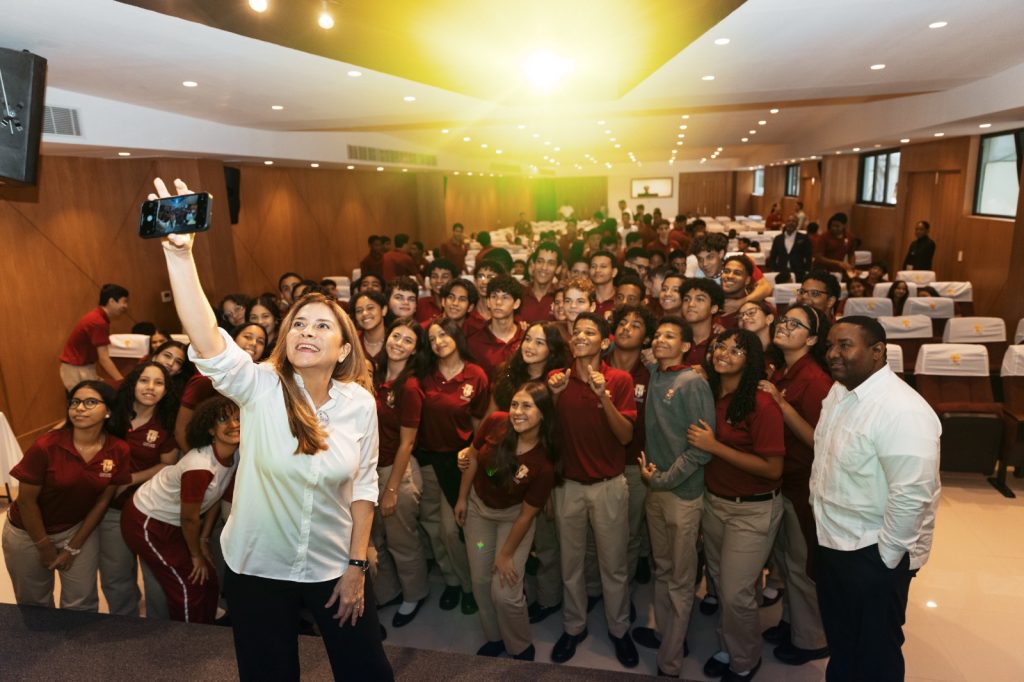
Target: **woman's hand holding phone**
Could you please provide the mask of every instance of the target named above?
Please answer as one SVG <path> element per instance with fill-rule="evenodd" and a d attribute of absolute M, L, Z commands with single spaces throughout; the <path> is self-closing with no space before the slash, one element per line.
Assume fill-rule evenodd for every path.
<path fill-rule="evenodd" d="M 191 253 L 195 235 L 191 233 L 180 234 L 176 233 L 171 233 L 161 242 L 166 252 L 176 254 L 187 254 Z M 148 200 L 153 201 L 163 198 L 168 198 L 172 196 L 162 178 L 156 177 L 153 182 L 156 192 L 148 195 Z M 193 193 L 181 179 L 175 179 L 174 183 L 177 196 Z"/>

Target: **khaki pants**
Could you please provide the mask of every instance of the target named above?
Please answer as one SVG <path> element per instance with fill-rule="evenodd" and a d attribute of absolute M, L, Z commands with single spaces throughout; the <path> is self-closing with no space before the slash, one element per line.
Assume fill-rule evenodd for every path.
<path fill-rule="evenodd" d="M 535 532 L 532 524 L 513 553 L 513 563 L 518 579 L 511 585 L 503 585 L 500 578 L 492 573 L 496 554 L 505 544 L 511 530 L 521 511 L 521 505 L 503 509 L 493 509 L 484 504 L 471 488 L 467 508 L 467 515 L 464 528 L 467 546 L 471 548 L 469 560 L 473 589 L 484 634 L 489 642 L 502 640 L 507 652 L 512 655 L 522 654 L 532 643 L 523 584 L 526 562 Z"/>
<path fill-rule="evenodd" d="M 616 637 L 622 637 L 629 629 L 629 599 L 626 551 L 628 540 L 628 487 L 625 477 L 621 475 L 606 481 L 586 485 L 571 480 L 553 492 L 556 501 L 558 533 L 561 549 L 564 598 L 563 616 L 565 632 L 577 636 L 586 628 L 587 610 L 587 597 L 584 570 L 588 527 L 593 528 L 605 610 L 609 633 Z"/>
<path fill-rule="evenodd" d="M 628 507 L 629 527 L 629 537 L 627 551 L 627 574 L 630 580 L 635 576 L 639 557 L 649 557 L 651 553 L 650 540 L 645 515 L 645 502 L 649 489 L 643 482 L 638 465 L 626 464 L 624 472 L 628 485 L 629 499 Z"/>
<path fill-rule="evenodd" d="M 550 517 L 542 510 L 537 516 L 535 524 L 535 532 L 533 542 L 533 549 L 539 564 L 536 576 L 537 594 L 537 602 L 544 607 L 552 607 L 561 603 L 563 596 L 563 588 L 561 574 L 561 561 L 555 519 Z"/>
<path fill-rule="evenodd" d="M 5 523 L 2 536 L 2 546 L 5 563 L 13 585 L 17 604 L 54 608 L 54 572 L 41 566 L 38 550 L 27 532 L 15 527 L 8 518 Z M 93 532 L 82 546 L 70 569 L 60 571 L 60 606 L 65 609 L 97 612 L 99 604 L 97 585 L 97 574 L 99 550 L 99 539 Z M 72 528 L 49 536 L 50 540 L 58 549 L 78 531 L 80 524 Z"/>
<path fill-rule="evenodd" d="M 721 648 L 730 655 L 730 669 L 739 673 L 751 670 L 761 657 L 762 643 L 759 613 L 760 583 L 763 568 L 772 548 L 782 515 L 782 497 L 779 493 L 771 500 L 756 502 L 732 502 L 709 493 L 705 494 L 705 506 L 702 524 L 704 534 L 708 571 L 717 588 L 721 609 L 719 636 Z"/>
<path fill-rule="evenodd" d="M 371 541 L 377 551 L 377 571 L 374 580 L 374 590 L 378 604 L 385 603 L 400 594 L 406 602 L 416 602 L 426 597 L 429 591 L 426 566 L 417 529 L 417 519 L 420 509 L 420 489 L 422 482 L 418 465 L 413 459 L 409 464 L 398 487 L 397 505 L 394 513 L 387 517 L 381 515 L 379 505 L 375 509 Z M 392 471 L 392 466 L 378 468 L 379 490 L 382 498 Z"/>
<path fill-rule="evenodd" d="M 651 549 L 655 564 L 654 601 L 655 627 L 662 642 L 657 656 L 657 668 L 677 678 L 682 671 L 684 647 L 694 596 L 693 586 L 696 579 L 697 565 L 696 543 L 700 529 L 704 503 L 702 497 L 686 501 L 669 491 L 651 491 L 646 498 L 647 523 L 650 533 Z"/>
<path fill-rule="evenodd" d="M 774 563 L 787 587 L 783 597 L 783 619 L 791 624 L 793 646 L 805 649 L 819 649 L 825 647 L 827 643 L 819 609 L 815 582 L 807 575 L 806 568 L 808 549 L 793 504 L 783 496 L 783 515 L 773 552 Z"/>
<path fill-rule="evenodd" d="M 439 485 L 434 469 L 430 466 L 421 467 L 422 489 L 420 503 L 420 522 L 429 539 L 433 555 L 444 578 L 446 586 L 460 586 L 464 592 L 471 592 L 471 586 L 466 548 L 458 533 L 459 529 L 455 521 L 453 509 L 448 503 Z"/>
<path fill-rule="evenodd" d="M 91 364 L 80 366 L 71 365 L 62 362 L 60 366 L 60 376 L 63 384 L 68 391 L 83 380 L 97 380 L 99 379 L 95 364 Z"/>
<path fill-rule="evenodd" d="M 118 615 L 138 616 L 141 595 L 138 586 L 137 557 L 126 544 L 121 533 L 121 510 L 108 508 L 95 532 L 99 540 L 99 565 L 100 583 L 111 614 Z"/>

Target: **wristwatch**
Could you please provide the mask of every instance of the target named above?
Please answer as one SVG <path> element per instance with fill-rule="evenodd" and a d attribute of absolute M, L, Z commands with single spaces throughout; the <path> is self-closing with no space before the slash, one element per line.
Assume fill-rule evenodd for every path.
<path fill-rule="evenodd" d="M 350 566 L 354 566 L 358 567 L 365 573 L 368 569 L 370 565 L 369 560 L 364 560 L 350 559 L 348 563 Z"/>

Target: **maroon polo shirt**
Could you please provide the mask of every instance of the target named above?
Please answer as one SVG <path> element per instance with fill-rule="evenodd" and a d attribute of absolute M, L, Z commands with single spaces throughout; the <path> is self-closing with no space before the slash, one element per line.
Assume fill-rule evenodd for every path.
<path fill-rule="evenodd" d="M 445 380 L 442 374 L 436 370 L 423 379 L 421 384 L 424 395 L 420 429 L 418 435 L 418 448 L 431 452 L 451 452 L 463 448 L 473 435 L 473 418 L 481 419 L 485 416 L 489 401 L 489 387 L 487 375 L 481 367 L 472 363 L 465 363 L 463 370 L 450 379 Z"/>
<path fill-rule="evenodd" d="M 82 366 L 96 363 L 98 359 L 96 348 L 109 345 L 110 341 L 109 337 L 110 321 L 108 315 L 100 306 L 86 314 L 77 322 L 66 342 L 60 357 L 61 362 L 76 366 Z"/>
<path fill-rule="evenodd" d="M 599 398 L 590 387 L 589 382 L 578 375 L 574 368 L 567 385 L 556 401 L 556 435 L 564 465 L 564 474 L 566 479 L 584 483 L 598 481 L 623 474 L 627 448 L 620 443 L 612 431 Z M 628 373 L 611 367 L 602 361 L 600 369 L 606 380 L 605 390 L 609 393 L 613 404 L 621 414 L 632 422 L 637 419 L 635 398 L 632 379 Z"/>
<path fill-rule="evenodd" d="M 417 307 L 415 315 L 416 320 L 421 323 L 428 322 L 436 317 L 443 316 L 443 311 L 437 303 L 432 295 L 424 297 L 420 297 L 417 302 Z"/>
<path fill-rule="evenodd" d="M 438 250 L 441 258 L 449 261 L 454 264 L 457 272 L 462 273 L 465 269 L 465 260 L 467 253 L 467 248 L 464 243 L 456 244 L 450 239 L 439 245 Z"/>
<path fill-rule="evenodd" d="M 537 299 L 531 287 L 525 285 L 522 292 L 521 303 L 518 312 L 518 318 L 528 323 L 532 323 L 544 321 L 548 321 L 552 319 L 552 309 L 554 302 L 554 294 L 551 290 L 540 299 Z"/>
<path fill-rule="evenodd" d="M 194 410 L 200 403 L 209 398 L 217 395 L 209 378 L 201 374 L 197 373 L 190 378 L 186 384 L 182 394 L 181 402 L 181 406 Z"/>
<path fill-rule="evenodd" d="M 381 259 L 381 268 L 383 276 L 385 282 L 389 282 L 398 277 L 403 276 L 413 277 L 417 274 L 415 262 L 408 254 L 400 250 L 395 249 L 384 253 Z"/>
<path fill-rule="evenodd" d="M 713 334 L 700 343 L 691 343 L 690 348 L 683 356 L 683 364 L 691 366 L 703 366 L 709 346 L 714 336 Z"/>
<path fill-rule="evenodd" d="M 489 324 L 490 320 L 484 317 L 474 306 L 468 313 L 463 323 L 463 330 L 465 335 L 468 339 L 482 330 Z"/>
<path fill-rule="evenodd" d="M 131 474 L 148 469 L 160 463 L 161 456 L 176 449 L 177 444 L 173 434 L 162 426 L 159 421 L 154 418 L 139 427 L 128 432 L 125 437 L 130 449 L 130 470 Z M 141 484 L 130 487 L 120 494 L 112 501 L 110 506 L 115 509 L 121 509 L 125 500 L 127 500 Z"/>
<path fill-rule="evenodd" d="M 734 329 L 738 328 L 739 318 L 738 310 L 737 312 L 724 314 L 720 315 L 716 318 L 716 322 L 724 329 Z"/>
<path fill-rule="evenodd" d="M 614 296 L 605 301 L 595 303 L 595 312 L 603 318 L 611 322 L 611 314 L 614 310 Z"/>
<path fill-rule="evenodd" d="M 820 236 L 815 244 L 813 253 L 816 260 L 819 256 L 834 260 L 842 261 L 845 258 L 852 257 L 854 252 L 853 241 L 848 235 L 838 238 L 834 236 L 829 232 L 826 232 Z M 838 271 L 831 269 L 835 266 L 828 266 L 822 265 L 831 271 Z"/>
<path fill-rule="evenodd" d="M 727 408 L 732 399 L 731 393 L 716 400 L 716 437 L 723 444 L 740 451 L 766 457 L 784 457 L 786 452 L 784 437 L 784 424 L 781 410 L 772 397 L 759 389 L 755 395 L 755 409 L 739 424 L 729 424 L 726 415 Z M 705 483 L 708 490 L 716 494 L 731 497 L 742 497 L 771 492 L 780 487 L 781 479 L 766 479 L 743 471 L 719 457 L 713 457 L 705 467 Z"/>
<path fill-rule="evenodd" d="M 392 466 L 400 444 L 400 428 L 418 428 L 420 424 L 424 394 L 416 377 L 408 377 L 403 383 L 400 391 L 393 390 L 391 382 L 385 382 L 378 387 L 376 392 L 379 438 L 379 452 L 378 467 Z"/>
<path fill-rule="evenodd" d="M 638 465 L 638 459 L 645 446 L 645 408 L 647 397 L 647 390 L 650 380 L 650 372 L 642 361 L 638 360 L 630 372 L 634 388 L 635 407 L 637 414 L 634 424 L 634 434 L 633 439 L 626 447 L 626 465 Z"/>
<path fill-rule="evenodd" d="M 374 274 L 383 279 L 383 258 L 370 253 L 360 261 L 360 272 L 361 276 L 365 276 L 367 274 Z"/>
<path fill-rule="evenodd" d="M 682 250 L 681 245 L 670 237 L 668 244 L 662 244 L 657 238 L 647 243 L 644 248 L 649 252 L 658 252 L 662 254 L 667 262 L 670 253 L 678 250 Z"/>
<path fill-rule="evenodd" d="M 683 252 L 689 254 L 690 248 L 692 244 L 692 238 L 687 234 L 685 230 L 672 229 L 669 234 L 670 242 L 675 241 Z"/>
<path fill-rule="evenodd" d="M 468 347 L 474 360 L 487 374 L 489 380 L 493 381 L 497 371 L 519 348 L 526 331 L 518 323 L 514 323 L 514 334 L 507 342 L 496 337 L 488 325 L 468 338 Z"/>
<path fill-rule="evenodd" d="M 510 425 L 508 412 L 497 411 L 488 416 L 481 424 L 473 442 L 474 447 L 477 451 L 478 464 L 473 483 L 476 494 L 485 505 L 493 509 L 506 509 L 525 502 L 536 508 L 542 508 L 547 502 L 555 481 L 554 467 L 548 459 L 546 449 L 540 444 L 525 453 L 517 455 L 518 465 L 517 470 L 508 485 L 499 487 L 492 478 L 495 463 L 494 456 Z"/>
<path fill-rule="evenodd" d="M 125 441 L 107 434 L 103 446 L 89 462 L 85 462 L 74 446 L 72 429 L 60 429 L 42 435 L 29 447 L 21 461 L 11 471 L 11 476 L 23 483 L 42 487 L 37 500 L 47 534 L 55 534 L 69 529 L 83 521 L 107 487 L 129 484 L 131 480 L 130 447 Z M 9 509 L 10 519 L 16 528 L 25 530 L 18 503 L 16 499 Z"/>
<path fill-rule="evenodd" d="M 834 380 L 815 361 L 808 353 L 787 370 L 784 366 L 776 370 L 770 379 L 780 392 L 785 390 L 785 398 L 802 418 L 813 428 L 819 419 L 823 401 L 831 389 Z M 805 445 L 787 425 L 784 432 L 786 458 L 782 484 L 783 491 L 790 499 L 807 498 L 810 474 L 814 456 L 813 446 Z"/>
<path fill-rule="evenodd" d="M 383 359 L 386 353 L 386 342 L 382 344 L 380 350 L 376 355 L 371 354 L 367 349 L 364 340 L 363 330 L 359 330 L 358 333 L 360 344 L 365 355 L 370 362 L 376 367 Z"/>

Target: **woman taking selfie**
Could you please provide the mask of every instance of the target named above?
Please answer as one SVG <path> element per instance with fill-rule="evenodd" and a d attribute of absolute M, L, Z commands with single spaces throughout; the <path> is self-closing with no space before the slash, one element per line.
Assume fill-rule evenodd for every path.
<path fill-rule="evenodd" d="M 316 619 L 336 679 L 394 679 L 383 649 L 372 588 L 365 572 L 374 505 L 377 499 L 377 421 L 369 368 L 350 318 L 335 301 L 314 292 L 295 302 L 281 326 L 281 336 L 268 362 L 257 364 L 220 329 L 203 292 L 192 256 L 193 235 L 171 235 L 163 246 L 178 315 L 191 339 L 190 353 L 200 370 L 212 379 L 215 390 L 240 406 L 241 446 L 232 511 L 220 540 L 226 564 L 225 591 L 231 613 L 240 679 L 299 679 L 298 634 L 300 608 L 307 608 Z M 190 192 L 181 181 L 175 182 L 179 194 Z M 166 187 L 157 179 L 157 190 L 167 196 Z"/>

